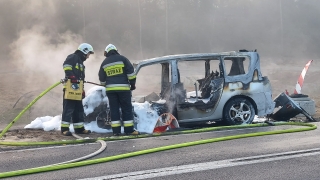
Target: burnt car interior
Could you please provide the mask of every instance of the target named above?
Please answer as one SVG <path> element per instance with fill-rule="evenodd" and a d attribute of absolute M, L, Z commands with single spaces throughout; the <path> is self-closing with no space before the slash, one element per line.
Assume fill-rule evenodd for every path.
<path fill-rule="evenodd" d="M 205 74 L 204 72 L 205 77 L 200 79 L 195 80 L 200 84 L 194 88 L 197 93 L 199 90 L 199 95 L 187 97 L 187 91 L 184 84 L 181 80 L 180 72 L 179 68 L 173 69 L 170 63 L 162 63 L 162 67 L 161 86 L 160 98 L 166 100 L 166 104 L 173 104 L 177 105 L 181 108 L 185 108 L 193 106 L 201 109 L 205 109 L 215 104 L 220 96 L 220 94 L 216 96 L 212 96 L 208 103 L 204 103 L 201 99 L 206 99 L 210 98 L 211 93 L 214 88 L 219 88 L 223 83 L 223 78 L 220 78 L 220 74 L 217 70 L 210 72 L 210 60 L 205 60 L 197 62 L 205 62 Z M 177 79 L 175 84 L 171 82 L 173 77 L 176 73 Z M 196 99 L 196 102 L 189 102 L 188 99 Z M 223 70 L 219 68 L 220 73 Z M 222 91 L 214 91 L 219 93 Z M 216 79 L 218 81 L 212 81 Z"/>
<path fill-rule="evenodd" d="M 245 68 L 249 67 L 248 60 L 246 63 L 247 57 L 243 57 L 235 56 L 237 57 L 227 56 L 220 56 L 215 58 L 207 59 L 201 59 L 190 61 L 180 61 L 174 62 L 178 65 L 174 65 L 173 61 L 167 62 L 161 64 L 162 68 L 161 73 L 161 87 L 160 98 L 166 100 L 165 107 L 166 108 L 162 107 L 161 109 L 168 112 L 175 112 L 175 108 L 183 109 L 193 107 L 204 111 L 208 109 L 215 108 L 218 103 L 220 98 L 223 91 L 224 83 L 224 72 L 228 73 L 227 76 L 234 76 L 241 75 L 246 73 Z M 191 69 L 194 71 L 200 71 L 198 72 L 205 76 L 202 78 L 194 79 L 194 87 L 191 91 L 195 91 L 195 95 L 193 94 L 188 96 L 186 92 L 190 92 L 190 84 L 184 84 L 185 82 L 181 80 L 185 78 L 185 74 L 191 73 L 189 71 L 180 73 L 179 67 L 180 63 L 184 63 L 187 62 L 192 62 L 202 66 L 198 68 L 202 68 L 204 64 L 204 71 L 199 70 L 195 67 Z M 159 104 L 157 103 L 153 102 L 153 104 Z M 189 85 L 189 88 L 185 87 Z M 187 67 L 191 65 L 186 65 Z"/>

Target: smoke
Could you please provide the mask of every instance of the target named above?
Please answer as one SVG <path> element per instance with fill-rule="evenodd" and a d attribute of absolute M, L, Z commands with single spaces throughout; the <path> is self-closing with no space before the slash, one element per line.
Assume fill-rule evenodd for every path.
<path fill-rule="evenodd" d="M 65 12 L 61 9 L 64 4 L 60 2 L 52 1 L 11 1 L 2 7 L 6 6 L 13 9 L 23 9 L 15 14 L 16 18 L 9 20 L 18 22 L 18 25 L 14 28 L 16 31 L 9 33 L 11 38 L 8 48 L 8 57 L 10 63 L 14 63 L 17 69 L 25 74 L 24 79 L 26 89 L 34 88 L 35 85 L 41 88 L 47 87 L 58 81 L 65 76 L 62 65 L 67 56 L 75 51 L 79 45 L 79 44 L 84 42 L 83 34 L 79 34 L 79 32 L 83 32 L 83 27 L 79 28 L 79 31 L 71 31 L 78 25 L 73 21 L 68 21 L 70 24 L 64 24 L 67 18 L 59 18 L 59 16 Z M 95 59 L 103 50 L 95 49 L 96 54 L 91 56 L 84 64 L 88 64 L 88 69 L 94 68 L 95 71 L 98 71 L 98 63 Z M 90 78 L 97 79 L 97 74 L 87 73 L 87 77 Z M 103 59 L 102 55 L 97 57 Z M 69 6 L 74 7 L 74 3 Z"/>
<path fill-rule="evenodd" d="M 64 73 L 62 69 L 62 64 L 68 54 L 72 53 L 78 45 L 77 41 L 74 40 L 82 38 L 73 33 L 68 32 L 61 34 L 57 34 L 53 36 L 46 35 L 45 31 L 46 29 L 42 26 L 34 26 L 30 29 L 20 31 L 20 35 L 17 40 L 12 43 L 10 47 L 11 49 L 11 56 L 16 64 L 18 64 L 18 67 L 26 72 L 37 74 L 38 77 L 44 78 L 43 80 L 53 83 L 64 77 Z M 51 43 L 53 40 L 59 43 Z"/>
<path fill-rule="evenodd" d="M 0 40 L 6 44 L 10 44 L 17 40 L 25 30 L 34 30 L 34 26 L 43 27 L 37 32 L 49 39 L 50 44 L 62 44 L 56 40 L 56 35 L 68 33 L 80 37 L 72 40 L 78 44 L 85 41 L 93 45 L 96 50 L 102 50 L 109 43 L 115 44 L 123 55 L 127 55 L 131 61 L 171 54 L 202 52 L 214 52 L 244 49 L 257 49 L 265 57 L 274 57 L 287 60 L 293 57 L 307 57 L 315 59 L 319 57 L 317 50 L 319 43 L 318 27 L 320 23 L 317 19 L 319 14 L 320 2 L 313 0 L 305 1 L 287 0 L 264 0 L 260 1 L 244 0 L 237 1 L 229 0 L 224 1 L 216 0 L 209 1 L 201 0 L 197 1 L 193 0 L 182 1 L 178 0 L 162 0 L 154 1 L 150 0 L 116 1 L 105 0 L 97 1 L 90 0 L 44 1 L 20 0 L 1 0 L 0 5 L 0 16 L 5 18 L 0 19 Z M 11 51 L 5 48 L 1 50 L 6 54 Z"/>

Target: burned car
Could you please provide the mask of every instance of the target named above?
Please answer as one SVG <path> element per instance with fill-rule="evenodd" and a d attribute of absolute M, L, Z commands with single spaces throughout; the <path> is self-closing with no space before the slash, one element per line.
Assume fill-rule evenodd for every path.
<path fill-rule="evenodd" d="M 134 64 L 137 80 L 141 79 L 139 72 L 144 69 L 147 69 L 153 65 L 157 65 L 157 69 L 160 70 L 159 74 L 146 82 L 156 81 L 157 76 L 160 87 L 159 86 L 158 100 L 150 101 L 152 108 L 157 111 L 160 116 L 163 113 L 172 113 L 176 118 L 181 126 L 191 124 L 214 122 L 221 122 L 228 125 L 250 124 L 254 119 L 255 115 L 262 116 L 267 116 L 273 112 L 275 105 L 272 99 L 272 90 L 270 82 L 267 76 L 263 76 L 260 67 L 260 60 L 258 52 L 254 51 L 241 50 L 236 51 L 217 53 L 203 53 L 191 54 L 171 55 L 144 60 Z M 154 70 L 146 70 L 150 74 Z M 142 98 L 144 102 L 148 98 Z M 152 86 L 151 82 L 148 86 Z"/>

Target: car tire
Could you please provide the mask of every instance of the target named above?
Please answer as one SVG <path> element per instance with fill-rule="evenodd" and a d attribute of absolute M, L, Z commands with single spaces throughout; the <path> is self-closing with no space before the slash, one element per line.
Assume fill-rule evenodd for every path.
<path fill-rule="evenodd" d="M 225 106 L 223 114 L 223 118 L 224 122 L 228 125 L 234 125 L 247 124 L 251 124 L 254 118 L 255 114 L 255 110 L 253 105 L 248 99 L 242 98 L 236 98 L 229 100 Z"/>

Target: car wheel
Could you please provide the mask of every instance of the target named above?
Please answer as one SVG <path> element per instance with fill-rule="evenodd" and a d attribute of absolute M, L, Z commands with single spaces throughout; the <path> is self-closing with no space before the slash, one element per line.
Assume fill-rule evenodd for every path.
<path fill-rule="evenodd" d="M 248 124 L 252 123 L 253 120 L 255 115 L 255 110 L 251 102 L 248 100 L 244 98 L 236 98 L 231 100 L 229 100 L 224 109 L 223 115 L 224 120 L 227 124 L 228 125 L 233 125 Z"/>
<path fill-rule="evenodd" d="M 108 107 L 107 109 L 100 112 L 96 118 L 97 123 L 98 127 L 104 129 L 109 129 L 107 130 L 111 129 L 111 119 L 110 110 Z"/>

